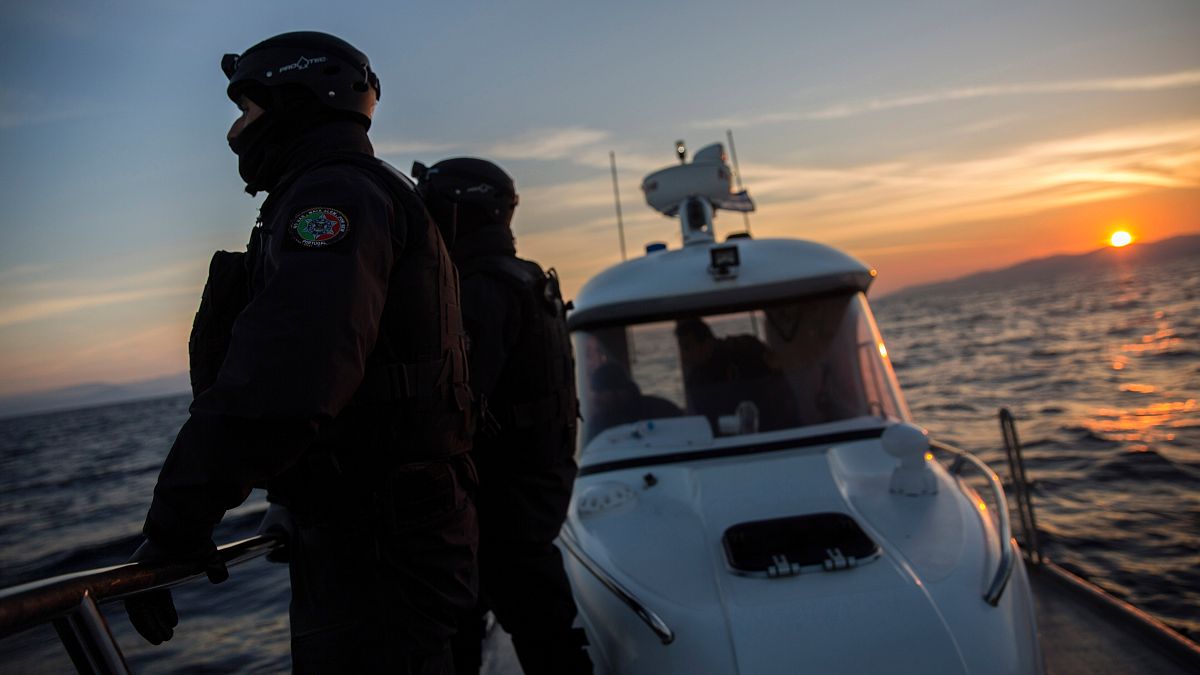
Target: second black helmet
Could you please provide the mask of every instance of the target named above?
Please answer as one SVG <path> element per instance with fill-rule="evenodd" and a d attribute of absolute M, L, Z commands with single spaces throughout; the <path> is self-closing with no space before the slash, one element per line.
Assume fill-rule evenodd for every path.
<path fill-rule="evenodd" d="M 417 180 L 418 190 L 436 216 L 453 207 L 459 229 L 470 229 L 491 224 L 509 224 L 519 200 L 513 179 L 502 169 L 491 161 L 470 157 L 444 159 L 429 168 L 418 162 L 413 164 L 412 175 Z"/>

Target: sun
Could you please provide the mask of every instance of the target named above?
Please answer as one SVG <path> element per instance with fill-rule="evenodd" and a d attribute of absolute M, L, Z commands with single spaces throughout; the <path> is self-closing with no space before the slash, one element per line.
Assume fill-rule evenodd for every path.
<path fill-rule="evenodd" d="M 1119 230 L 1112 233 L 1109 239 L 1109 244 L 1114 247 L 1123 247 L 1128 245 L 1133 242 L 1133 236 L 1127 231 L 1123 230 Z"/>

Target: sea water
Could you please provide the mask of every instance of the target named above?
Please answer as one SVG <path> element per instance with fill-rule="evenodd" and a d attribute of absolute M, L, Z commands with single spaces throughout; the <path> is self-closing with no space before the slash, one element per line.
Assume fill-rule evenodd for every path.
<path fill-rule="evenodd" d="M 880 299 L 873 306 L 914 418 L 936 438 L 975 452 L 1005 476 L 1007 472 L 995 413 L 1007 405 L 1019 420 L 1044 554 L 1196 639 L 1200 626 L 1200 264 L 1184 260 L 1167 266 L 1122 266 L 987 292 L 930 292 Z M 0 588 L 60 573 L 123 562 L 135 549 L 158 469 L 187 413 L 188 397 L 184 396 L 0 420 Z M 172 641 L 154 648 L 137 637 L 119 605 L 102 607 L 131 667 L 138 672 L 288 671 L 287 569 L 258 559 L 236 569 L 225 584 L 192 583 L 174 590 L 181 622 Z M 46 627 L 0 642 L 0 670 L 7 672 L 63 672 L 72 669 L 51 628 Z M 245 505 L 228 515 L 216 534 L 219 542 L 252 535 L 265 504 L 257 491 Z"/>

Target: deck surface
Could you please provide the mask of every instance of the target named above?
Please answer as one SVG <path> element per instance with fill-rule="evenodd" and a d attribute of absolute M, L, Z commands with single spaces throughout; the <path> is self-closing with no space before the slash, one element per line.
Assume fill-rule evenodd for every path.
<path fill-rule="evenodd" d="M 1152 632 L 1148 635 L 1143 626 L 1132 626 L 1128 617 L 1113 610 L 1111 606 L 1088 596 L 1086 590 L 1073 586 L 1054 574 L 1031 569 L 1029 575 L 1035 600 L 1039 636 L 1044 655 L 1047 675 L 1119 675 L 1142 674 L 1167 675 L 1200 675 L 1200 659 L 1189 663 L 1170 650 L 1161 648 Z M 493 624 L 485 642 L 483 674 L 488 675 L 520 675 L 521 670 L 507 634 L 497 625 Z"/>
<path fill-rule="evenodd" d="M 1178 673 L 1200 674 L 1200 663 L 1184 664 L 1169 649 L 1157 644 L 1155 636 L 1134 625 L 1128 619 L 1096 599 L 1088 598 L 1084 590 L 1072 586 L 1053 574 L 1032 569 L 1029 575 L 1037 611 L 1037 625 L 1048 675 L 1108 675 L 1149 673 L 1167 675 Z"/>

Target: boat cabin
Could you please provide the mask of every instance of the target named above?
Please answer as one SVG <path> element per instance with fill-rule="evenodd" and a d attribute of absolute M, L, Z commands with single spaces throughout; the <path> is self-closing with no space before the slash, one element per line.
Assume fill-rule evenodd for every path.
<path fill-rule="evenodd" d="M 644 184 L 650 204 L 661 212 L 680 216 L 683 246 L 673 250 L 658 242 L 647 246 L 645 255 L 612 267 L 592 279 L 580 290 L 568 322 L 575 341 L 578 386 L 582 417 L 580 443 L 586 464 L 590 454 L 634 447 L 707 446 L 723 438 L 861 420 L 877 428 L 881 419 L 908 420 L 908 412 L 865 296 L 875 271 L 847 254 L 817 243 L 791 239 L 754 239 L 740 232 L 718 243 L 713 233 L 713 201 L 684 187 L 674 189 L 679 201 L 650 195 L 672 185 L 662 176 L 676 170 L 695 181 L 709 147 L 697 154 L 697 161 L 651 174 Z M 728 198 L 728 172 L 720 161 L 698 189 L 719 193 L 721 177 Z"/>

